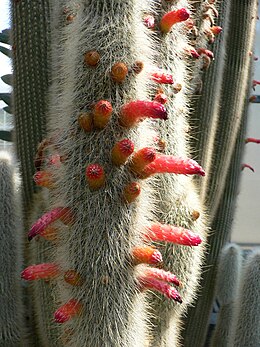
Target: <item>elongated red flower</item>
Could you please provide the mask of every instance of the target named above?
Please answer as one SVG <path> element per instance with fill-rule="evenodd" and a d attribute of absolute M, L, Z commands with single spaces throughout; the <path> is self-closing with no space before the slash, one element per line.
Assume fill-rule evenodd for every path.
<path fill-rule="evenodd" d="M 146 165 L 154 161 L 156 157 L 156 152 L 153 148 L 149 147 L 145 147 L 135 152 L 131 160 L 130 167 L 131 171 L 137 174 L 141 173 L 143 169 L 144 169 Z"/>
<path fill-rule="evenodd" d="M 168 271 L 166 271 L 162 269 L 152 267 L 148 267 L 148 266 L 142 269 L 143 271 L 145 276 L 148 277 L 154 278 L 167 282 L 175 284 L 176 286 L 180 286 L 181 284 L 181 283 L 177 277 L 175 275 Z"/>
<path fill-rule="evenodd" d="M 248 168 L 249 169 L 253 172 L 255 172 L 254 168 L 251 166 L 247 164 L 242 164 L 241 169 L 242 170 L 244 170 L 244 168 Z"/>
<path fill-rule="evenodd" d="M 202 241 L 199 235 L 196 234 L 192 231 L 191 230 L 180 227 L 164 224 L 156 223 L 152 223 L 148 228 L 147 226 L 146 238 L 152 241 L 160 241 L 171 242 L 182 245 L 195 246 L 199 245 Z"/>
<path fill-rule="evenodd" d="M 73 221 L 73 217 L 72 212 L 69 208 L 65 207 L 57 207 L 52 210 L 47 212 L 34 223 L 31 228 L 28 234 L 28 237 L 29 241 L 37 235 L 41 233 L 48 226 L 55 221 L 59 219 L 65 224 L 69 224 Z"/>
<path fill-rule="evenodd" d="M 188 175 L 197 174 L 205 177 L 205 172 L 201 166 L 195 161 L 191 159 L 185 159 L 169 155 L 157 154 L 156 158 L 152 163 L 147 165 L 142 172 L 142 177 L 147 177 L 153 174 L 162 173 L 171 173 Z"/>
<path fill-rule="evenodd" d="M 54 314 L 54 318 L 57 323 L 64 323 L 80 313 L 82 309 L 82 305 L 79 301 L 75 299 L 71 299 L 66 303 L 56 310 Z"/>
<path fill-rule="evenodd" d="M 113 148 L 111 153 L 112 161 L 115 165 L 119 166 L 124 164 L 132 153 L 133 153 L 134 149 L 134 144 L 131 140 L 127 139 L 123 139 L 115 144 Z"/>
<path fill-rule="evenodd" d="M 248 142 L 253 143 L 259 144 L 260 143 L 260 139 L 252 138 L 248 137 L 250 138 L 246 138 L 245 141 L 245 143 L 250 143 Z"/>
<path fill-rule="evenodd" d="M 139 276 L 138 279 L 140 286 L 141 290 L 148 289 L 154 290 L 157 291 L 165 296 L 170 299 L 172 299 L 182 304 L 182 300 L 180 295 L 176 289 L 167 283 L 152 277 L 143 275 L 144 276 Z"/>
<path fill-rule="evenodd" d="M 146 118 L 160 119 L 167 120 L 167 112 L 165 108 L 161 103 L 154 101 L 145 101 L 137 100 L 124 105 L 121 109 L 119 121 L 122 126 L 129 128 L 134 126 L 140 121 Z"/>
<path fill-rule="evenodd" d="M 160 24 L 161 31 L 164 33 L 168 33 L 171 29 L 174 24 L 185 21 L 190 17 L 190 12 L 185 8 L 179 8 L 181 9 L 174 10 L 165 14 L 162 18 Z"/>
<path fill-rule="evenodd" d="M 105 182 L 105 174 L 104 170 L 102 166 L 98 164 L 89 164 L 86 169 L 85 175 L 86 173 L 86 179 L 91 190 L 96 190 L 104 186 Z"/>
<path fill-rule="evenodd" d="M 31 281 L 32 280 L 37 280 L 41 279 L 48 280 L 52 279 L 56 277 L 60 274 L 60 270 L 58 265 L 54 263 L 43 263 L 36 265 L 32 265 L 28 267 L 22 271 L 21 276 L 23 279 Z"/>
<path fill-rule="evenodd" d="M 173 76 L 170 74 L 164 72 L 164 71 L 156 70 L 158 71 L 151 72 L 149 73 L 150 79 L 154 81 L 161 84 L 172 84 L 174 83 Z"/>
<path fill-rule="evenodd" d="M 162 256 L 160 252 L 156 249 L 154 247 L 148 246 L 142 246 L 138 247 L 134 247 L 132 250 L 132 256 L 135 264 L 147 263 L 148 264 L 156 264 L 162 262 Z"/>
<path fill-rule="evenodd" d="M 50 189 L 54 187 L 53 177 L 51 173 L 47 171 L 38 171 L 34 174 L 33 178 L 36 185 L 43 187 L 48 188 Z"/>

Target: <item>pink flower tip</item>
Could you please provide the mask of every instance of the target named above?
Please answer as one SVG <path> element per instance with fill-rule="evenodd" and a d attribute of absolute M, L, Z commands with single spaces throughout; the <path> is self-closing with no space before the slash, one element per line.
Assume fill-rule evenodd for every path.
<path fill-rule="evenodd" d="M 150 73 L 150 78 L 154 81 L 161 84 L 173 84 L 174 82 L 173 77 L 172 75 L 159 70 L 155 71 Z"/>
<path fill-rule="evenodd" d="M 179 8 L 181 9 L 174 10 L 167 13 L 162 17 L 160 24 L 161 31 L 164 33 L 168 33 L 171 29 L 174 24 L 185 21 L 190 17 L 190 12 L 185 8 Z"/>
<path fill-rule="evenodd" d="M 43 279 L 48 280 L 56 277 L 60 274 L 60 270 L 58 265 L 54 263 L 43 263 L 41 264 L 28 266 L 27 268 L 23 270 L 21 274 L 21 278 L 22 278 L 29 281 Z"/>
<path fill-rule="evenodd" d="M 54 316 L 55 322 L 60 323 L 64 323 L 80 313 L 82 309 L 82 305 L 79 301 L 75 299 L 72 299 L 70 300 L 55 311 Z"/>

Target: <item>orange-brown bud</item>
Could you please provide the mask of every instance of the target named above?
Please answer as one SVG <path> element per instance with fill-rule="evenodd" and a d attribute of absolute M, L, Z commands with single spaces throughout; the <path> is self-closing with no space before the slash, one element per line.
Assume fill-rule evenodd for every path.
<path fill-rule="evenodd" d="M 81 276 L 74 270 L 67 270 L 64 275 L 64 279 L 65 281 L 73 286 L 81 286 L 83 284 L 83 280 Z"/>
<path fill-rule="evenodd" d="M 134 262 L 136 265 L 141 263 L 154 264 L 161 263 L 162 261 L 162 256 L 160 252 L 156 249 L 152 247 L 148 246 L 143 246 L 141 247 L 134 247 L 132 251 L 132 254 Z"/>
<path fill-rule="evenodd" d="M 111 69 L 111 78 L 112 78 L 114 82 L 121 83 L 124 81 L 128 73 L 128 69 L 125 63 L 121 62 L 118 62 L 114 64 Z"/>
<path fill-rule="evenodd" d="M 149 147 L 144 147 L 146 148 L 143 148 L 134 153 L 130 165 L 130 170 L 136 174 L 140 174 L 146 165 L 149 164 L 154 161 L 156 157 L 156 153 L 154 149 Z"/>
<path fill-rule="evenodd" d="M 106 100 L 100 100 L 100 101 L 96 103 L 94 107 L 93 114 L 94 125 L 96 128 L 103 129 L 107 125 L 110 120 L 113 110 L 112 106 L 110 102 Z"/>
<path fill-rule="evenodd" d="M 96 51 L 92 50 L 87 52 L 84 54 L 84 63 L 89 66 L 94 67 L 96 67 L 100 60 L 100 54 Z"/>
<path fill-rule="evenodd" d="M 112 150 L 111 157 L 112 157 L 112 161 L 115 165 L 119 166 L 124 164 L 132 153 L 133 153 L 134 149 L 134 145 L 132 141 L 128 139 L 123 139 L 115 144 Z"/>
<path fill-rule="evenodd" d="M 89 113 L 83 113 L 79 115 L 78 119 L 78 123 L 81 129 L 82 129 L 86 132 L 91 132 L 93 129 L 93 116 Z"/>
<path fill-rule="evenodd" d="M 124 188 L 123 195 L 124 199 L 127 203 L 131 203 L 140 195 L 141 189 L 140 185 L 136 182 L 131 182 Z"/>
<path fill-rule="evenodd" d="M 105 175 L 104 170 L 102 166 L 98 164 L 91 164 L 87 166 L 86 171 L 86 178 L 89 185 L 90 189 L 95 190 L 96 190 L 104 186 L 105 182 Z"/>

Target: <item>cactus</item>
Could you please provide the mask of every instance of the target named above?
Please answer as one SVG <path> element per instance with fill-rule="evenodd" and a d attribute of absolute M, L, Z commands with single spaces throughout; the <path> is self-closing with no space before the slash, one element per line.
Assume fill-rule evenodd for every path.
<path fill-rule="evenodd" d="M 12 31 L 12 39 L 13 85 L 13 95 L 14 103 L 13 112 L 15 124 L 15 141 L 18 159 L 21 165 L 21 171 L 23 186 L 23 203 L 26 211 L 32 203 L 32 197 L 35 187 L 32 177 L 34 173 L 34 157 L 39 143 L 42 139 L 46 128 L 47 94 L 49 83 L 49 4 L 47 0 L 41 1 L 11 1 Z"/>
<path fill-rule="evenodd" d="M 1 258 L 0 262 L 1 270 L 1 287 L 0 304 L 1 308 L 0 313 L 0 345 L 4 347 L 10 347 L 19 346 L 26 341 L 25 338 L 26 335 L 24 317 L 25 311 L 23 306 L 22 289 L 20 278 L 20 272 L 22 268 L 23 236 L 23 227 L 21 218 L 20 201 L 20 189 L 19 185 L 20 181 L 13 163 L 11 156 L 5 152 L 0 152 L 0 188 L 1 192 L 0 225 L 0 240 Z"/>
<path fill-rule="evenodd" d="M 234 318 L 234 310 L 235 306 L 239 305 L 238 300 L 238 290 L 240 283 L 240 278 L 242 267 L 242 253 L 240 247 L 235 244 L 227 244 L 222 250 L 219 258 L 216 285 L 216 291 L 215 296 L 218 301 L 220 306 L 220 310 L 218 313 L 217 321 L 210 345 L 212 347 L 228 347 L 231 336 L 232 326 L 232 322 Z"/>
<path fill-rule="evenodd" d="M 225 65 L 222 85 L 221 100 L 217 102 L 221 107 L 213 108 L 212 123 L 209 134 L 202 132 L 202 136 L 210 139 L 202 141 L 204 149 L 201 153 L 202 157 L 199 157 L 209 170 L 209 175 L 205 178 L 206 182 L 201 182 L 201 192 L 209 212 L 210 226 L 213 232 L 208 239 L 208 250 L 204 274 L 201 284 L 200 298 L 196 303 L 195 307 L 189 309 L 187 317 L 185 321 L 184 344 L 193 344 L 196 340 L 196 347 L 204 344 L 207 326 L 212 308 L 218 255 L 221 249 L 230 237 L 231 227 L 234 214 L 235 204 L 241 169 L 241 159 L 243 154 L 249 94 L 249 81 L 251 77 L 251 64 L 252 60 L 249 54 L 253 47 L 257 2 L 251 1 L 242 4 L 231 0 L 232 17 L 230 21 L 227 36 Z M 204 82 L 205 90 L 203 100 L 209 92 L 209 85 L 212 89 L 214 75 L 209 76 L 209 82 Z M 201 107 L 197 111 L 202 118 L 205 114 L 205 121 L 208 125 L 208 113 L 204 113 L 203 109 L 210 110 L 204 106 L 205 101 L 201 101 Z M 199 328 L 194 329 L 194 321 L 198 322 Z M 218 92 L 218 84 L 214 83 Z M 207 97 L 208 102 L 211 103 L 211 99 Z M 221 64 L 219 60 L 215 63 Z M 194 118 L 198 119 L 195 114 Z"/>
<path fill-rule="evenodd" d="M 241 280 L 241 284 L 239 288 L 238 301 L 237 299 L 235 310 L 235 316 L 233 322 L 233 329 L 230 344 L 227 346 L 235 346 L 239 347 L 250 346 L 257 346 L 260 344 L 259 315 L 260 295 L 259 297 L 260 276 L 259 278 L 260 270 L 260 256 L 259 249 L 255 249 L 248 257 L 245 262 Z"/>
<path fill-rule="evenodd" d="M 21 274 L 24 279 L 33 282 L 34 315 L 39 336 L 34 343 L 46 346 L 156 346 L 180 345 L 180 334 L 187 309 L 194 301 L 202 268 L 203 254 L 208 226 L 205 210 L 197 189 L 197 184 L 191 175 L 205 176 L 203 168 L 191 158 L 191 141 L 187 133 L 189 118 L 189 93 L 192 88 L 191 60 L 187 61 L 188 25 L 181 22 L 189 18 L 192 7 L 188 1 L 182 0 L 175 5 L 168 1 L 115 0 L 95 1 L 58 0 L 52 3 L 50 22 L 52 56 L 50 60 L 46 52 L 41 57 L 39 80 L 32 80 L 35 65 L 30 63 L 25 103 L 20 82 L 24 64 L 21 55 L 27 56 L 20 35 L 25 33 L 26 23 L 35 11 L 44 11 L 38 28 L 38 16 L 34 16 L 36 33 L 30 31 L 28 48 L 31 61 L 39 59 L 34 41 L 39 33 L 41 47 L 48 47 L 49 6 L 47 1 L 37 4 L 27 1 L 16 1 L 12 4 L 14 55 L 14 90 L 17 142 L 24 180 L 24 202 L 30 206 L 34 187 L 29 181 L 33 173 L 32 165 L 36 142 L 40 141 L 45 124 L 46 104 L 39 104 L 48 84 L 47 64 L 51 61 L 52 84 L 49 91 L 48 138 L 40 144 L 35 162 L 37 172 L 34 176 L 35 185 L 49 189 L 49 202 L 42 215 L 31 227 L 28 237 L 31 242 L 33 265 L 27 266 Z M 195 69 L 195 73 L 205 59 L 212 59 L 212 53 L 200 45 L 197 53 L 190 47 L 190 53 L 201 58 Z M 34 110 L 42 109 L 36 118 L 31 112 L 29 98 L 35 105 Z M 163 258 L 165 269 L 156 268 Z M 147 290 L 158 292 L 155 296 L 146 294 Z M 209 22 L 215 11 L 211 6 Z M 175 289 L 181 281 L 184 287 Z M 223 193 L 225 203 L 230 202 Z M 26 114 L 20 106 L 25 105 Z M 201 32 L 205 29 L 202 21 Z"/>

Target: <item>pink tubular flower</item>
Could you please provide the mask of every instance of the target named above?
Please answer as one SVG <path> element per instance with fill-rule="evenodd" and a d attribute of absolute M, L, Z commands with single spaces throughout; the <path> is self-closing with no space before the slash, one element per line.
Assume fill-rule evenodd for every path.
<path fill-rule="evenodd" d="M 242 171 L 244 168 L 248 168 L 252 171 L 255 172 L 254 168 L 251 166 L 247 164 L 242 164 L 241 169 Z"/>
<path fill-rule="evenodd" d="M 190 12 L 185 8 L 179 8 L 181 9 L 174 10 L 165 14 L 162 18 L 160 24 L 161 31 L 164 33 L 168 33 L 171 29 L 174 24 L 185 21 L 190 17 Z"/>
<path fill-rule="evenodd" d="M 170 242 L 182 245 L 192 246 L 196 246 L 200 244 L 202 241 L 199 235 L 196 234 L 190 230 L 180 227 L 164 224 L 156 223 L 152 223 L 147 229 L 145 236 L 148 240 L 155 241 L 161 241 Z"/>
<path fill-rule="evenodd" d="M 138 279 L 140 286 L 141 290 L 148 289 L 155 290 L 161 293 L 167 297 L 167 298 L 172 299 L 182 304 L 182 300 L 180 295 L 176 289 L 168 284 L 164 282 L 150 276 L 148 276 L 142 275 L 144 276 L 139 276 Z"/>
<path fill-rule="evenodd" d="M 143 268 L 144 273 L 146 277 L 156 278 L 156 279 L 171 283 L 172 283 L 177 286 L 180 286 L 181 284 L 181 283 L 175 275 L 168 271 L 163 270 L 163 269 L 151 267 L 146 266 L 146 267 Z"/>
<path fill-rule="evenodd" d="M 70 209 L 66 207 L 57 207 L 52 210 L 47 212 L 34 223 L 31 228 L 28 234 L 28 237 L 29 241 L 37 235 L 41 233 L 48 226 L 55 221 L 59 219 L 65 224 L 69 224 L 72 222 L 73 218 L 72 213 Z"/>
<path fill-rule="evenodd" d="M 148 177 L 153 174 L 162 173 L 171 173 L 188 175 L 197 174 L 205 177 L 205 172 L 199 164 L 195 161 L 191 159 L 185 159 L 169 155 L 159 154 L 152 163 L 147 165 L 142 172 L 142 177 Z"/>
<path fill-rule="evenodd" d="M 167 120 L 167 112 L 165 108 L 161 103 L 154 101 L 146 101 L 136 100 L 138 101 L 133 101 L 126 104 L 121 108 L 120 116 L 119 121 L 122 126 L 129 128 L 134 126 L 140 121 L 146 118 L 160 119 Z"/>
<path fill-rule="evenodd" d="M 149 73 L 151 80 L 152 80 L 158 83 L 163 84 L 172 84 L 174 83 L 173 76 L 162 71 L 158 70 L 157 71 L 151 72 Z"/>
<path fill-rule="evenodd" d="M 24 279 L 29 281 L 34 280 L 44 279 L 47 280 L 52 279 L 56 277 L 60 274 L 60 270 L 58 265 L 54 263 L 44 263 L 36 265 L 32 265 L 28 267 L 22 271 L 21 276 Z"/>
<path fill-rule="evenodd" d="M 259 144 L 260 143 L 260 139 L 252 138 L 248 137 L 250 138 L 246 138 L 245 141 L 245 143 L 250 143 L 248 142 L 253 143 Z"/>
<path fill-rule="evenodd" d="M 79 301 L 75 299 L 71 299 L 66 303 L 56 310 L 54 314 L 54 318 L 57 323 L 64 323 L 80 313 L 82 309 L 82 305 Z"/>

